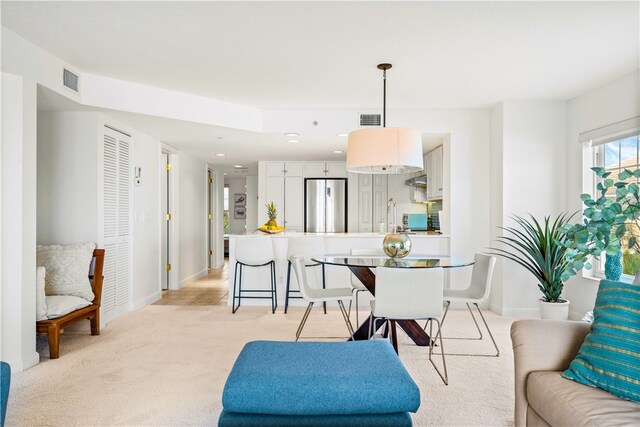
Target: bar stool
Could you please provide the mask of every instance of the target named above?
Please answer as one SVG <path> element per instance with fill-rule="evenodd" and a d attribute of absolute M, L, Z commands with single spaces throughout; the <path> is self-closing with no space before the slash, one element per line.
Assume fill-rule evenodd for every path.
<path fill-rule="evenodd" d="M 234 273 L 234 281 L 232 301 L 232 314 L 241 306 L 242 292 L 253 293 L 270 293 L 270 296 L 245 296 L 246 299 L 271 299 L 272 313 L 275 313 L 277 306 L 276 275 L 275 264 L 275 260 L 271 237 L 242 237 L 236 239 L 234 256 L 236 261 Z M 266 267 L 268 265 L 270 269 L 270 290 L 262 289 L 242 289 L 243 283 L 243 271 L 244 267 Z M 239 301 L 236 307 L 236 299 Z"/>
<path fill-rule="evenodd" d="M 325 274 L 325 269 L 323 264 L 313 262 L 310 258 L 321 256 L 325 253 L 324 237 L 293 237 L 288 239 L 287 259 L 288 263 L 286 284 L 285 297 L 285 306 L 284 313 L 287 313 L 290 298 L 295 299 L 303 299 L 303 296 L 291 296 L 291 292 L 300 293 L 299 283 L 297 289 L 291 289 L 291 279 L 292 265 L 291 258 L 295 255 L 300 255 L 304 257 L 305 263 L 305 267 L 320 267 L 322 274 L 322 288 L 326 289 Z M 326 301 L 323 304 L 325 315 L 326 313 Z"/>

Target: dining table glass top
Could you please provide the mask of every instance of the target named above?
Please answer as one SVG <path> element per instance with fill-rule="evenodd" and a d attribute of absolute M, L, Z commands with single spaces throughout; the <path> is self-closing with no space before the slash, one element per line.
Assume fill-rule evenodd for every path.
<path fill-rule="evenodd" d="M 338 254 L 313 257 L 311 259 L 316 262 L 322 264 L 334 265 L 352 267 L 363 267 L 372 268 L 383 267 L 406 268 L 438 268 L 436 267 L 448 268 L 463 267 L 473 265 L 474 263 L 473 259 L 459 256 L 453 256 L 449 257 L 445 256 L 416 255 L 403 258 L 393 258 L 382 256 L 355 256 Z"/>

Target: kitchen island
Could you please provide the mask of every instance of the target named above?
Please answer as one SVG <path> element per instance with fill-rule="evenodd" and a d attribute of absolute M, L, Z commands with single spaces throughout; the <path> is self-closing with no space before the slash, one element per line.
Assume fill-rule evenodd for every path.
<path fill-rule="evenodd" d="M 285 232 L 273 235 L 267 235 L 272 241 L 276 265 L 276 274 L 278 301 L 279 310 L 284 310 L 284 302 L 286 285 L 288 238 L 323 237 L 325 245 L 325 254 L 317 254 L 321 256 L 327 254 L 348 254 L 351 249 L 381 249 L 383 240 L 385 235 L 377 233 L 306 233 Z M 418 232 L 409 235 L 412 243 L 412 250 L 408 257 L 425 255 L 436 256 L 450 256 L 449 236 L 436 233 L 424 232 Z M 244 268 L 244 288 L 270 290 L 270 275 L 268 267 Z M 351 274 L 349 269 L 336 266 L 326 266 L 326 287 L 350 287 Z M 229 235 L 229 296 L 228 305 L 231 305 L 235 270 L 235 246 L 238 239 L 255 238 L 256 234 L 248 235 Z M 307 269 L 308 277 L 314 286 L 321 286 L 321 276 L 319 267 Z M 242 305 L 270 305 L 270 300 L 248 299 L 242 299 Z M 290 299 L 289 305 L 306 305 L 301 299 Z M 295 276 L 292 270 L 291 289 L 299 289 Z M 367 298 L 360 298 L 360 307 L 368 306 Z M 445 272 L 445 288 L 448 283 L 448 274 Z M 295 296 L 299 296 L 298 292 L 293 294 Z"/>

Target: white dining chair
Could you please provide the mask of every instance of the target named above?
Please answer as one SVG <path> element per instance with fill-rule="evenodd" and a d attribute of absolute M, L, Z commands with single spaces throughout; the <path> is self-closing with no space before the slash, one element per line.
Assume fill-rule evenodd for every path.
<path fill-rule="evenodd" d="M 291 257 L 297 254 L 302 255 L 305 259 L 305 268 L 321 269 L 322 279 L 322 288 L 326 288 L 326 277 L 324 264 L 316 263 L 310 258 L 323 256 L 325 252 L 325 243 L 323 237 L 314 237 L 306 236 L 304 237 L 289 237 L 287 240 L 287 272 L 285 294 L 285 302 L 284 313 L 288 313 L 289 299 L 301 299 L 301 296 L 292 296 L 291 293 L 300 293 L 299 286 L 298 289 L 292 289 L 291 284 L 292 268 Z M 326 302 L 323 306 L 326 315 Z"/>
<path fill-rule="evenodd" d="M 353 291 L 354 297 L 353 301 L 353 305 L 355 305 L 356 325 L 359 325 L 359 318 L 358 314 L 359 304 L 359 293 L 364 292 L 369 292 L 367 288 L 362 283 L 354 274 L 351 274 L 351 284 Z M 382 249 L 350 249 L 350 255 L 355 257 L 360 256 L 375 256 L 386 257 Z M 352 304 L 350 303 L 348 313 L 350 317 Z M 371 270 L 375 275 L 375 268 Z"/>
<path fill-rule="evenodd" d="M 470 285 L 466 289 L 458 290 L 449 289 L 444 291 L 444 300 L 446 303 L 445 311 L 441 323 L 444 324 L 451 303 L 465 303 L 476 327 L 479 333 L 479 338 L 453 337 L 444 337 L 444 339 L 473 340 L 483 340 L 483 334 L 474 315 L 471 305 L 475 306 L 490 337 L 496 352 L 495 354 L 449 353 L 449 355 L 464 356 L 480 356 L 499 357 L 500 352 L 492 333 L 479 305 L 487 301 L 490 295 L 493 271 L 496 263 L 496 258 L 492 256 L 483 254 L 476 254 L 474 257 L 474 263 Z"/>
<path fill-rule="evenodd" d="M 400 268 L 378 267 L 376 271 L 375 300 L 371 302 L 373 320 L 370 324 L 369 336 L 375 339 L 378 321 L 415 320 L 428 320 L 430 341 L 428 359 L 444 383 L 448 386 L 448 377 L 441 333 L 441 323 L 439 319 L 443 314 L 443 271 L 442 267 L 426 268 Z M 439 370 L 432 357 L 434 347 L 438 337 L 442 357 L 443 371 Z M 436 335 L 433 335 L 433 322 L 437 325 Z"/>
<path fill-rule="evenodd" d="M 290 258 L 300 289 L 303 299 L 307 301 L 308 305 L 300 324 L 296 333 L 296 341 L 298 341 L 314 304 L 322 302 L 337 301 L 339 307 L 348 330 L 350 337 L 353 337 L 354 331 L 344 306 L 343 300 L 351 300 L 352 296 L 352 289 L 347 287 L 322 289 L 312 287 L 309 282 L 306 274 L 305 261 L 305 257 L 301 254 L 296 254 Z"/>
<path fill-rule="evenodd" d="M 275 264 L 275 259 L 271 237 L 252 237 L 246 236 L 236 239 L 234 254 L 235 259 L 233 289 L 232 300 L 232 313 L 234 314 L 240 306 L 243 298 L 248 299 L 271 299 L 272 313 L 275 313 L 277 306 L 276 273 Z M 269 267 L 270 275 L 270 289 L 243 289 L 244 281 L 243 272 L 246 267 L 252 268 L 265 267 Z M 271 296 L 257 296 L 265 293 L 269 293 Z M 243 297 L 243 293 L 248 293 L 251 295 Z"/>

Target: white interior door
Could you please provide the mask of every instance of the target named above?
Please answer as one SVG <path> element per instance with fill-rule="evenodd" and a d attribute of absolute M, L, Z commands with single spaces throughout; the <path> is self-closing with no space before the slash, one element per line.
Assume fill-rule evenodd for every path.
<path fill-rule="evenodd" d="M 131 224 L 131 137 L 105 125 L 103 140 L 103 236 L 105 252 L 105 262 L 102 306 L 104 321 L 107 322 L 128 311 L 130 306 L 131 268 L 131 248 L 130 244 Z"/>
<path fill-rule="evenodd" d="M 169 212 L 169 171 L 167 167 L 169 163 L 169 153 L 162 151 L 161 178 L 161 200 L 160 213 L 162 227 L 161 240 L 161 246 L 162 260 L 160 277 L 161 275 L 161 289 L 165 290 L 169 289 L 169 271 L 166 267 L 169 263 L 169 222 L 167 219 L 167 215 Z"/>

